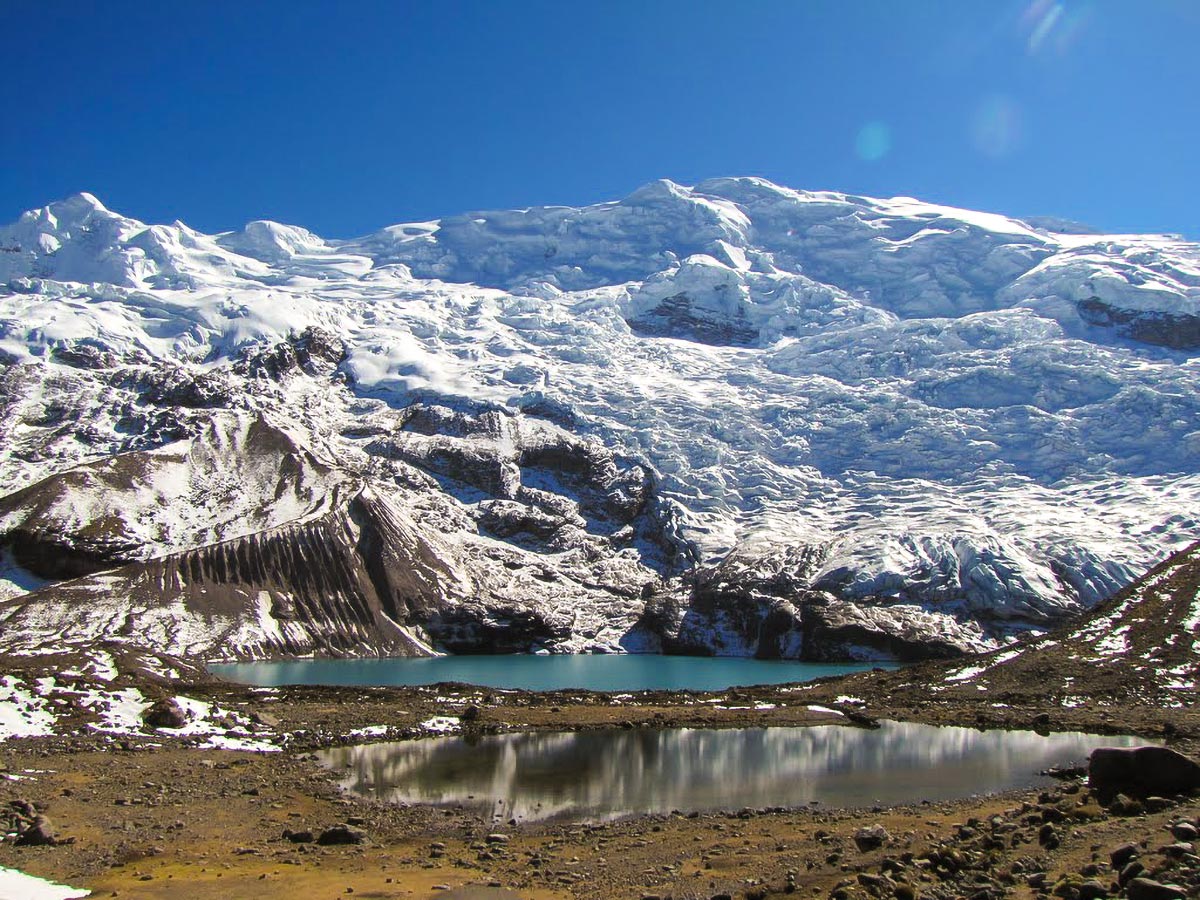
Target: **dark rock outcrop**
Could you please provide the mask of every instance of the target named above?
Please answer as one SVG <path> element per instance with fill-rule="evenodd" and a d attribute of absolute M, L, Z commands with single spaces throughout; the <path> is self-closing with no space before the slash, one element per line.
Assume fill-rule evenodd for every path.
<path fill-rule="evenodd" d="M 176 729 L 184 727 L 188 721 L 187 715 L 173 698 L 163 698 L 152 704 L 143 714 L 143 720 L 148 727 L 155 728 Z"/>
<path fill-rule="evenodd" d="M 1175 350 L 1194 350 L 1200 347 L 1200 317 L 1189 315 L 1177 315 L 1161 312 L 1148 312 L 1116 308 L 1096 298 L 1078 302 L 1077 306 L 1082 317 L 1090 324 L 1114 328 L 1121 334 L 1134 340 Z"/>
<path fill-rule="evenodd" d="M 730 318 L 694 309 L 692 299 L 685 291 L 662 300 L 657 307 L 634 319 L 628 321 L 630 328 L 637 334 L 656 337 L 672 337 L 689 339 L 700 343 L 722 346 L 752 345 L 759 340 L 760 331 L 749 322 L 739 307 L 738 311 L 741 315 Z"/>
<path fill-rule="evenodd" d="M 1174 795 L 1200 789 L 1200 764 L 1178 752 L 1164 747 L 1145 746 L 1131 749 L 1117 748 L 1101 748 L 1093 751 L 1089 761 L 1088 784 L 1101 798 L 1110 798 L 1119 792 L 1140 796 L 1155 795 Z"/>
<path fill-rule="evenodd" d="M 365 838 L 362 832 L 345 824 L 337 824 L 323 831 L 316 839 L 316 844 L 324 846 L 362 844 Z"/>
<path fill-rule="evenodd" d="M 58 843 L 55 827 L 47 817 L 41 814 L 34 816 L 31 822 L 19 832 L 15 841 L 15 846 L 53 846 Z"/>

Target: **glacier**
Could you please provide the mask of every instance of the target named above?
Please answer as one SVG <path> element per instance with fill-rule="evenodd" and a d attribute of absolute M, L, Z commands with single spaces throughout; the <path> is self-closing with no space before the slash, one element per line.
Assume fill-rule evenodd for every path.
<path fill-rule="evenodd" d="M 182 224 L 144 225 L 83 194 L 26 213 L 0 233 L 0 644 L 7 648 L 118 638 L 171 653 L 218 657 L 506 650 L 684 652 L 812 658 L 912 658 L 994 648 L 1024 631 L 1045 629 L 1098 603 L 1200 534 L 1200 246 L 1173 235 L 1109 235 L 1043 218 L 1022 220 L 917 201 L 791 190 L 757 178 L 718 178 L 690 187 L 661 180 L 603 205 L 475 212 L 338 241 L 271 221 L 209 236 Z"/>

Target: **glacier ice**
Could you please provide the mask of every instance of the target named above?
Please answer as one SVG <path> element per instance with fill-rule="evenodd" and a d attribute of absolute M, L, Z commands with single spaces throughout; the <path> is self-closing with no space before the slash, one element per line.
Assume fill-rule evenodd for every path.
<path fill-rule="evenodd" d="M 805 609 L 825 632 L 881 637 L 871 651 L 939 641 L 961 649 L 998 643 L 1015 630 L 1044 627 L 1103 598 L 1200 533 L 1194 514 L 1200 494 L 1200 247 L 1170 235 L 1105 235 L 1051 219 L 1023 220 L 918 202 L 792 190 L 755 178 L 717 178 L 692 187 L 657 181 L 612 204 L 474 212 L 438 221 L 397 225 L 354 240 L 325 240 L 300 227 L 260 221 L 218 236 L 120 217 L 87 193 L 26 213 L 0 234 L 0 527 L 72 543 L 128 543 L 113 564 L 177 553 L 328 512 L 319 497 L 368 485 L 437 533 L 458 580 L 483 585 L 480 615 L 496 627 L 522 603 L 553 624 L 539 639 L 553 650 L 655 649 L 666 644 L 702 652 L 805 654 Z M 254 426 L 286 447 L 296 471 L 270 472 L 271 451 L 242 452 Z M 502 560 L 545 573 L 515 590 L 484 570 Z M 106 495 L 102 473 L 139 452 L 139 476 Z M 224 504 L 214 492 L 222 474 L 246 487 L 243 498 Z M 617 514 L 621 492 L 638 497 L 636 514 Z M 762 646 L 763 623 L 784 621 L 771 640 Z M 560 576 L 574 588 L 537 587 Z M 238 461 L 219 473 L 207 459 Z M 625 592 L 615 604 L 601 581 Z M 528 464 L 544 451 L 552 466 Z"/>

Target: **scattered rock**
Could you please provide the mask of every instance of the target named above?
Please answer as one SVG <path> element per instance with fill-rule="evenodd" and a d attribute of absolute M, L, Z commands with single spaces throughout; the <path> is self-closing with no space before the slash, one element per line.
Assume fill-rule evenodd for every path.
<path fill-rule="evenodd" d="M 252 710 L 249 714 L 250 720 L 257 724 L 261 725 L 268 728 L 277 728 L 280 724 L 280 719 L 276 716 L 268 712 L 257 710 Z"/>
<path fill-rule="evenodd" d="M 304 830 L 294 831 L 290 829 L 283 829 L 282 838 L 293 843 L 311 843 L 315 841 L 314 833 L 310 830 Z"/>
<path fill-rule="evenodd" d="M 1047 823 L 1042 825 L 1038 833 L 1038 843 L 1047 849 L 1052 850 L 1058 847 L 1061 842 L 1061 838 L 1057 829 L 1051 824 Z"/>

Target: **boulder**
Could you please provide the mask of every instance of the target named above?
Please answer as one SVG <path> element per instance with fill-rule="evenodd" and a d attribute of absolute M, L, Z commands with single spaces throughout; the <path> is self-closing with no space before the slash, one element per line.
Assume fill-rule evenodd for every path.
<path fill-rule="evenodd" d="M 20 831 L 15 841 L 16 846 L 52 846 L 58 843 L 53 825 L 48 818 L 42 815 L 36 815 L 30 824 Z"/>
<path fill-rule="evenodd" d="M 352 828 L 345 824 L 337 824 L 321 832 L 315 843 L 322 846 L 337 845 L 360 844 L 365 840 L 362 832 Z"/>
<path fill-rule="evenodd" d="M 853 839 L 860 852 L 867 852 L 879 848 L 890 840 L 890 835 L 882 825 L 876 824 L 856 830 Z"/>
<path fill-rule="evenodd" d="M 1132 860 L 1141 854 L 1137 845 L 1131 842 L 1127 842 L 1113 849 L 1110 853 L 1110 861 L 1113 870 L 1118 872 L 1122 869 Z"/>
<path fill-rule="evenodd" d="M 1143 797 L 1152 794 L 1172 795 L 1190 792 L 1200 787 L 1200 764 L 1178 752 L 1164 747 L 1145 746 L 1136 748 L 1099 748 L 1090 755 L 1088 771 L 1089 787 L 1101 798 L 1110 798 L 1120 791 Z"/>
<path fill-rule="evenodd" d="M 186 714 L 174 698 L 164 698 L 157 701 L 144 712 L 142 718 L 146 725 L 152 728 L 178 729 L 184 727 L 188 721 Z"/>
<path fill-rule="evenodd" d="M 1183 887 L 1171 884 L 1164 884 L 1154 880 L 1145 878 L 1135 878 L 1126 885 L 1126 890 L 1129 900 L 1187 900 L 1187 891 Z"/>

